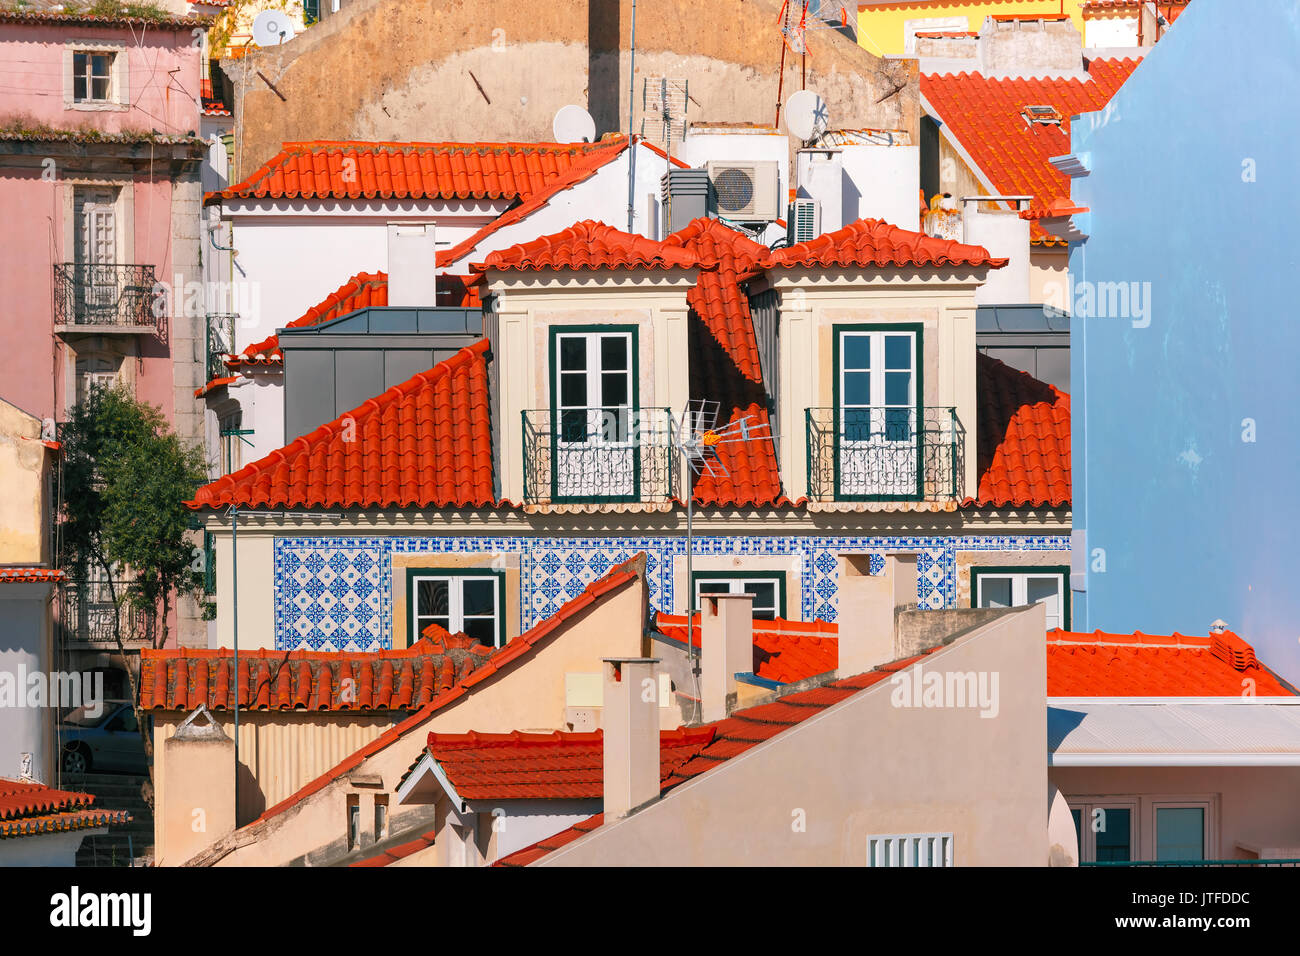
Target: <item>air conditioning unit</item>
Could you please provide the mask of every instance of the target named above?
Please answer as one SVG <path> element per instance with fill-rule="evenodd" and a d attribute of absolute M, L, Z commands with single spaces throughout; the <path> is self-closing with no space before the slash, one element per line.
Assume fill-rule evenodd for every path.
<path fill-rule="evenodd" d="M 780 217 L 780 195 L 779 164 L 775 161 L 726 162 L 714 161 L 706 164 L 712 191 L 713 207 L 719 217 L 739 221 L 773 221 Z"/>
<path fill-rule="evenodd" d="M 789 245 L 810 241 L 821 234 L 821 214 L 820 201 L 813 199 L 804 198 L 793 200 L 789 205 L 787 221 L 787 240 Z"/>

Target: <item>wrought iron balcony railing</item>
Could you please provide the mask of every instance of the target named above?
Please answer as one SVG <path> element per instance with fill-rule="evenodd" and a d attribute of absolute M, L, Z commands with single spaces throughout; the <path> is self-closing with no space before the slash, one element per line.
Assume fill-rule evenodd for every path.
<path fill-rule="evenodd" d="M 680 467 L 671 440 L 673 421 L 669 409 L 660 408 L 634 410 L 624 407 L 523 411 L 524 497 L 529 504 L 599 502 L 657 502 L 679 497 Z"/>
<path fill-rule="evenodd" d="M 63 263 L 54 265 L 55 293 L 55 322 L 61 326 L 122 327 L 156 332 L 160 324 L 153 307 L 155 298 L 155 271 L 153 265 L 84 263 Z"/>
<path fill-rule="evenodd" d="M 207 381 L 227 375 L 223 359 L 223 355 L 230 354 L 234 349 L 234 329 L 239 315 L 235 313 L 209 313 L 206 318 L 206 343 Z"/>
<path fill-rule="evenodd" d="M 954 408 L 851 407 L 806 409 L 808 488 L 809 498 L 822 501 L 939 501 L 963 497 L 966 435 Z"/>
<path fill-rule="evenodd" d="M 112 597 L 115 592 L 120 602 L 126 587 L 126 581 L 114 581 L 111 590 L 107 581 L 99 578 L 77 579 L 71 578 L 62 586 L 59 627 L 66 646 L 79 644 L 115 646 L 114 615 L 120 613 L 120 625 L 124 643 L 129 646 L 148 642 L 148 636 L 141 633 L 139 612 L 126 601 L 119 610 Z"/>

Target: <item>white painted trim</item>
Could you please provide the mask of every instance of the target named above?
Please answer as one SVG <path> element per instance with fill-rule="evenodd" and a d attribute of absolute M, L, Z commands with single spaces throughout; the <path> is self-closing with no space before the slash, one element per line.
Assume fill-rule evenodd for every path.
<path fill-rule="evenodd" d="M 1048 767 L 1150 767 L 1300 767 L 1300 751 L 1283 753 L 1272 752 L 1268 753 L 1231 752 L 1213 753 L 1122 753 L 1048 754 Z"/>

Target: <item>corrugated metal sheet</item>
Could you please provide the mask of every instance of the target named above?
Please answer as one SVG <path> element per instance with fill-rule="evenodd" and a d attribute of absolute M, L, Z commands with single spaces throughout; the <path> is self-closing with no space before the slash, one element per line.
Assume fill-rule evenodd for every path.
<path fill-rule="evenodd" d="M 1127 755 L 1148 755 L 1153 765 L 1202 756 L 1233 758 L 1242 755 L 1293 757 L 1300 763 L 1300 706 L 1245 699 L 1169 703 L 1118 701 L 1057 702 L 1048 707 L 1048 745 L 1054 766 L 1088 762 L 1099 766 L 1106 757 L 1122 758 Z"/>

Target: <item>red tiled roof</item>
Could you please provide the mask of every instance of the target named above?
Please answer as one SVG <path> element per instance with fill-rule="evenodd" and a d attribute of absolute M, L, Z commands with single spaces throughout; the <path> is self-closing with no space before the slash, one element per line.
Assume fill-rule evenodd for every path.
<path fill-rule="evenodd" d="M 497 503 L 493 493 L 492 452 L 486 366 L 487 340 L 482 340 L 442 362 L 252 464 L 198 489 L 190 508 L 236 505 L 259 507 L 486 507 Z"/>
<path fill-rule="evenodd" d="M 232 681 L 233 654 L 225 649 L 143 649 L 141 653 L 140 696 L 143 710 L 190 710 L 202 704 L 215 711 L 232 709 L 232 683 L 239 688 L 239 708 L 260 711 L 320 711 L 417 710 L 465 679 L 494 652 L 463 634 L 452 635 L 432 624 L 417 643 L 409 648 L 360 653 L 256 650 L 239 655 L 239 681 Z"/>
<path fill-rule="evenodd" d="M 765 391 L 760 358 L 747 295 L 739 283 L 755 272 L 768 249 L 715 219 L 699 218 L 664 242 L 696 257 L 703 266 L 687 298 L 692 314 L 689 330 L 691 398 L 720 402 L 719 427 L 745 421 L 760 438 L 717 446 L 718 457 L 727 473 L 696 475 L 692 494 L 697 503 L 708 505 L 759 506 L 789 503 L 782 492 Z"/>
<path fill-rule="evenodd" d="M 0 584 L 9 583 L 28 583 L 61 582 L 65 580 L 66 574 L 62 570 L 37 567 L 0 567 Z"/>
<path fill-rule="evenodd" d="M 305 314 L 287 324 L 288 328 L 315 326 L 343 316 L 360 309 L 386 306 L 388 301 L 388 282 L 386 273 L 381 272 L 372 274 L 363 272 L 355 275 Z M 276 334 L 246 347 L 227 364 L 233 367 L 245 365 L 280 364 L 283 359 Z"/>
<path fill-rule="evenodd" d="M 1089 634 L 1067 632 L 1057 629 L 1047 633 L 1048 697 L 1179 697 L 1212 696 L 1239 697 L 1249 691 L 1256 696 L 1293 696 L 1298 691 L 1257 661 L 1252 647 L 1232 631 L 1200 638 L 1182 635 L 1110 634 L 1099 631 Z"/>
<path fill-rule="evenodd" d="M 602 799 L 603 793 L 603 731 L 587 733 L 557 732 L 550 733 L 462 734 L 429 734 L 428 751 L 462 800 Z M 679 767 L 714 739 L 713 727 L 660 731 L 661 784 L 666 783 Z"/>
<path fill-rule="evenodd" d="M 639 235 L 624 232 L 601 222 L 582 220 L 559 232 L 490 253 L 482 263 L 471 263 L 470 268 L 476 272 L 491 269 L 525 271 L 547 269 L 575 270 L 609 268 L 691 268 L 699 265 L 699 259 L 680 248 Z"/>
<path fill-rule="evenodd" d="M 836 231 L 823 234 L 809 241 L 773 251 L 763 263 L 769 267 L 864 267 L 984 266 L 999 268 L 1007 264 L 1007 258 L 993 258 L 983 247 L 937 238 L 891 225 L 882 220 L 862 219 L 851 223 Z"/>
<path fill-rule="evenodd" d="M 827 621 L 799 622 L 776 618 L 771 620 L 757 619 L 753 620 L 754 656 L 753 673 L 758 677 L 783 683 L 795 682 L 835 670 L 838 665 L 838 625 Z M 686 638 L 686 616 L 656 613 L 656 625 L 660 633 L 684 646 Z M 701 645 L 701 626 L 698 616 L 692 628 L 692 645 L 698 649 Z"/>
<path fill-rule="evenodd" d="M 194 395 L 197 399 L 205 396 L 219 388 L 230 384 L 239 380 L 239 375 L 232 376 L 223 376 L 212 379 L 203 386 L 195 390 Z"/>
<path fill-rule="evenodd" d="M 593 144 L 517 143 L 458 143 L 322 141 L 285 143 L 281 151 L 242 182 L 208 196 L 206 201 L 240 198 L 431 199 L 514 199 L 527 197 L 563 176 L 574 164 L 591 155 L 623 148 L 627 139 L 619 137 Z"/>
<path fill-rule="evenodd" d="M 727 718 L 699 728 L 713 730 L 714 738 L 674 769 L 663 784 L 661 792 L 666 793 L 679 784 L 695 778 L 861 691 L 881 682 L 923 658 L 925 654 L 887 664 L 872 671 L 809 690 L 787 695 L 772 702 L 737 711 Z M 553 850 L 600 826 L 604 817 L 597 815 L 584 823 L 503 858 L 495 865 L 504 866 L 530 865 Z"/>
<path fill-rule="evenodd" d="M 982 507 L 1066 507 L 1071 501 L 1070 399 L 1067 394 L 982 353 L 977 353 L 977 430 L 979 486 L 976 497 L 962 504 Z"/>
<path fill-rule="evenodd" d="M 1051 157 L 1070 153 L 1070 116 L 1102 109 L 1138 65 L 1138 60 L 1097 58 L 1087 63 L 1090 80 L 1055 78 L 986 78 L 981 73 L 929 74 L 921 76 L 921 91 L 947 128 L 1001 195 L 1034 195 L 1031 211 L 1044 209 L 1054 199 L 1070 197 L 1070 180 L 1049 163 Z M 1026 121 L 1023 110 L 1030 105 L 1052 105 L 1063 117 L 1060 124 L 1036 124 Z M 1035 221 L 1031 230 L 1034 241 L 1065 245 L 1062 240 L 1052 240 Z"/>
<path fill-rule="evenodd" d="M 382 867 L 390 865 L 434 845 L 435 841 L 436 831 L 429 831 L 415 839 L 356 862 L 348 864 L 352 867 Z"/>
<path fill-rule="evenodd" d="M 249 826 L 253 826 L 296 805 L 334 780 L 362 764 L 364 760 L 388 746 L 420 726 L 434 713 L 464 696 L 495 674 L 510 668 L 526 657 L 561 626 L 604 598 L 645 575 L 645 556 L 643 552 L 608 570 L 607 574 L 586 587 L 577 597 L 561 606 L 556 613 L 513 639 L 484 660 L 472 671 L 449 690 L 436 696 L 418 711 L 357 751 L 332 768 L 265 812 Z"/>
<path fill-rule="evenodd" d="M 53 789 L 38 783 L 0 778 L 0 838 L 18 837 L 98 827 L 130 822 L 131 814 L 123 810 L 93 810 L 95 795 Z"/>

